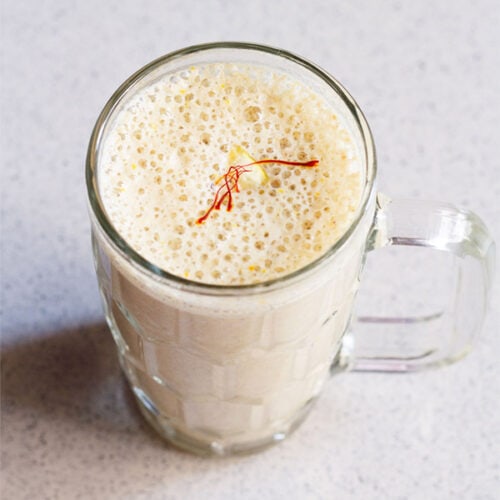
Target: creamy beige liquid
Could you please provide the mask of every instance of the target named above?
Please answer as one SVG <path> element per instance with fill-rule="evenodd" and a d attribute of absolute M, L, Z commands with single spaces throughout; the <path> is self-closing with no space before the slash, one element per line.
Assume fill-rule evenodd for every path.
<path fill-rule="evenodd" d="M 229 64 L 211 64 L 164 77 L 138 93 L 118 115 L 105 138 L 98 177 L 103 204 L 114 226 L 134 249 L 158 267 L 189 280 L 219 284 L 244 284 L 257 283 L 288 274 L 318 258 L 337 241 L 351 223 L 360 200 L 363 180 L 360 160 L 353 139 L 337 113 L 322 97 L 291 77 L 254 66 Z M 368 219 L 328 267 L 297 284 L 275 292 L 233 297 L 210 296 L 167 286 L 142 274 L 116 253 L 100 236 L 96 237 L 96 261 L 108 318 L 120 351 L 121 362 L 146 415 L 164 436 L 181 445 L 224 453 L 253 448 L 278 439 L 287 433 L 321 389 L 349 318 L 355 293 L 369 224 Z M 228 158 L 234 146 L 242 147 L 256 160 L 272 158 L 291 161 L 320 160 L 316 168 L 264 164 L 268 180 L 233 192 L 234 209 L 213 211 L 201 225 L 196 222 L 210 207 L 221 178 L 230 166 Z"/>
<path fill-rule="evenodd" d="M 325 101 L 302 84 L 286 76 L 255 67 L 224 64 L 214 64 L 195 68 L 159 81 L 140 92 L 120 115 L 105 144 L 99 183 L 103 200 L 112 222 L 133 248 L 162 269 L 191 280 L 220 284 L 245 284 L 268 280 L 297 270 L 320 256 L 343 234 L 353 218 L 361 193 L 361 180 L 359 160 L 351 137 L 340 122 L 335 111 Z M 269 178 L 265 184 L 247 187 L 234 195 L 234 208 L 228 213 L 225 205 L 211 214 L 204 224 L 196 224 L 196 220 L 208 209 L 218 187 L 215 183 L 229 169 L 229 152 L 236 146 L 242 147 L 255 159 L 278 159 L 292 161 L 320 160 L 317 168 L 308 168 L 270 164 L 262 165 Z"/>

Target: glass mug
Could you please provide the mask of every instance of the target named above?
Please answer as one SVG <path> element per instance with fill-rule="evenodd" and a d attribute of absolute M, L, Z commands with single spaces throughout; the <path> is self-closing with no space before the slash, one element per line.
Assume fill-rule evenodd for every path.
<path fill-rule="evenodd" d="M 377 194 L 375 149 L 369 127 L 358 106 L 342 85 L 320 68 L 288 52 L 264 46 L 240 43 L 216 43 L 186 48 L 155 60 L 128 79 L 108 101 L 97 121 L 88 148 L 86 170 L 95 264 L 107 321 L 118 348 L 119 360 L 144 416 L 168 442 L 195 453 L 223 455 L 253 451 L 283 440 L 304 419 L 330 373 L 345 370 L 414 371 L 451 363 L 468 353 L 483 321 L 493 269 L 494 243 L 478 216 L 442 203 L 401 200 L 393 201 Z M 365 168 L 362 198 L 350 228 L 324 255 L 294 273 L 263 283 L 235 286 L 203 284 L 176 276 L 156 267 L 131 248 L 110 222 L 99 194 L 99 169 L 102 144 L 117 114 L 140 89 L 164 75 L 197 65 L 215 62 L 247 62 L 284 72 L 305 83 L 333 104 L 356 141 Z M 365 318 L 360 332 L 349 329 L 354 302 L 367 252 L 390 245 L 407 245 L 441 250 L 457 256 L 458 277 L 453 301 L 434 323 L 416 320 L 416 328 L 405 332 L 406 319 L 386 322 L 382 333 L 369 323 L 380 326 L 380 318 Z M 410 340 L 399 341 L 404 334 L 411 334 Z"/>

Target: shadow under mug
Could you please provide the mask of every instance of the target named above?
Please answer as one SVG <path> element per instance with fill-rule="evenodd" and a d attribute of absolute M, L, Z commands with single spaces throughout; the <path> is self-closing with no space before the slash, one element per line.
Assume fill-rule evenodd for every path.
<path fill-rule="evenodd" d="M 345 370 L 414 371 L 451 363 L 468 353 L 483 322 L 493 269 L 494 243 L 478 216 L 446 204 L 409 200 L 391 200 L 375 192 L 376 162 L 372 136 L 362 112 L 343 86 L 320 68 L 288 52 L 269 47 L 242 43 L 216 43 L 190 47 L 167 55 L 147 65 L 123 83 L 107 103 L 97 121 L 89 143 L 86 170 L 95 264 L 107 320 L 117 345 L 120 363 L 145 417 L 167 441 L 195 453 L 226 455 L 257 450 L 284 439 L 303 420 L 330 373 Z M 190 281 L 159 269 L 131 248 L 110 222 L 99 193 L 99 168 L 103 142 L 118 115 L 137 92 L 157 79 L 186 68 L 215 62 L 234 62 L 255 64 L 285 73 L 303 82 L 330 102 L 343 119 L 363 155 L 364 183 L 362 199 L 352 224 L 340 240 L 322 256 L 296 272 L 268 282 L 238 286 L 209 285 Z M 453 298 L 437 316 L 429 317 L 365 317 L 349 328 L 354 302 L 367 252 L 391 245 L 415 246 L 441 250 L 455 256 L 458 264 Z"/>

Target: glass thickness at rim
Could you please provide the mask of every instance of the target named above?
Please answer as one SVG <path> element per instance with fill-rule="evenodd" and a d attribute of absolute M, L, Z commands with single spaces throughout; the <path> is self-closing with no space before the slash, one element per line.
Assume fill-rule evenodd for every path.
<path fill-rule="evenodd" d="M 344 245 L 356 228 L 364 213 L 373 188 L 376 174 L 376 160 L 374 143 L 367 121 L 356 102 L 343 86 L 330 75 L 314 64 L 298 56 L 284 50 L 264 45 L 240 42 L 218 42 L 191 46 L 165 55 L 147 64 L 131 76 L 118 88 L 105 105 L 98 118 L 91 135 L 86 158 L 86 180 L 88 197 L 92 213 L 109 242 L 123 257 L 138 266 L 140 270 L 153 278 L 184 289 L 192 289 L 204 294 L 223 293 L 231 295 L 243 292 L 256 293 L 269 288 L 280 288 L 309 271 L 314 269 L 330 258 Z M 321 256 L 300 269 L 281 277 L 257 283 L 240 285 L 227 285 L 209 284 L 190 280 L 170 273 L 160 268 L 143 257 L 130 246 L 118 232 L 108 218 L 99 193 L 97 178 L 98 155 L 103 139 L 105 129 L 116 109 L 131 88 L 154 71 L 169 63 L 195 53 L 232 51 L 261 53 L 286 60 L 304 68 L 326 83 L 347 107 L 359 130 L 363 143 L 364 162 L 366 173 L 362 199 L 352 223 L 340 239 Z M 232 62 L 239 62 L 236 56 Z"/>

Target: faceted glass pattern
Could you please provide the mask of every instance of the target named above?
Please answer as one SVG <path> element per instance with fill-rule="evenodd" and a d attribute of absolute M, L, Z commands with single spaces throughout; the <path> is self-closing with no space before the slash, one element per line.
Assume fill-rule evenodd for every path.
<path fill-rule="evenodd" d="M 267 445 L 284 438 L 304 416 L 324 384 L 350 318 L 353 301 L 358 285 L 364 250 L 363 237 L 355 237 L 328 269 L 329 278 L 311 279 L 307 286 L 292 288 L 278 298 L 264 294 L 248 305 L 245 298 L 232 298 L 237 307 L 227 307 L 227 297 L 217 297 L 214 302 L 204 306 L 201 297 L 182 302 L 168 287 L 156 283 L 154 287 L 119 256 L 94 227 L 93 244 L 96 267 L 107 319 L 117 346 L 122 367 L 146 417 L 165 438 L 192 451 L 223 454 L 247 451 Z"/>

